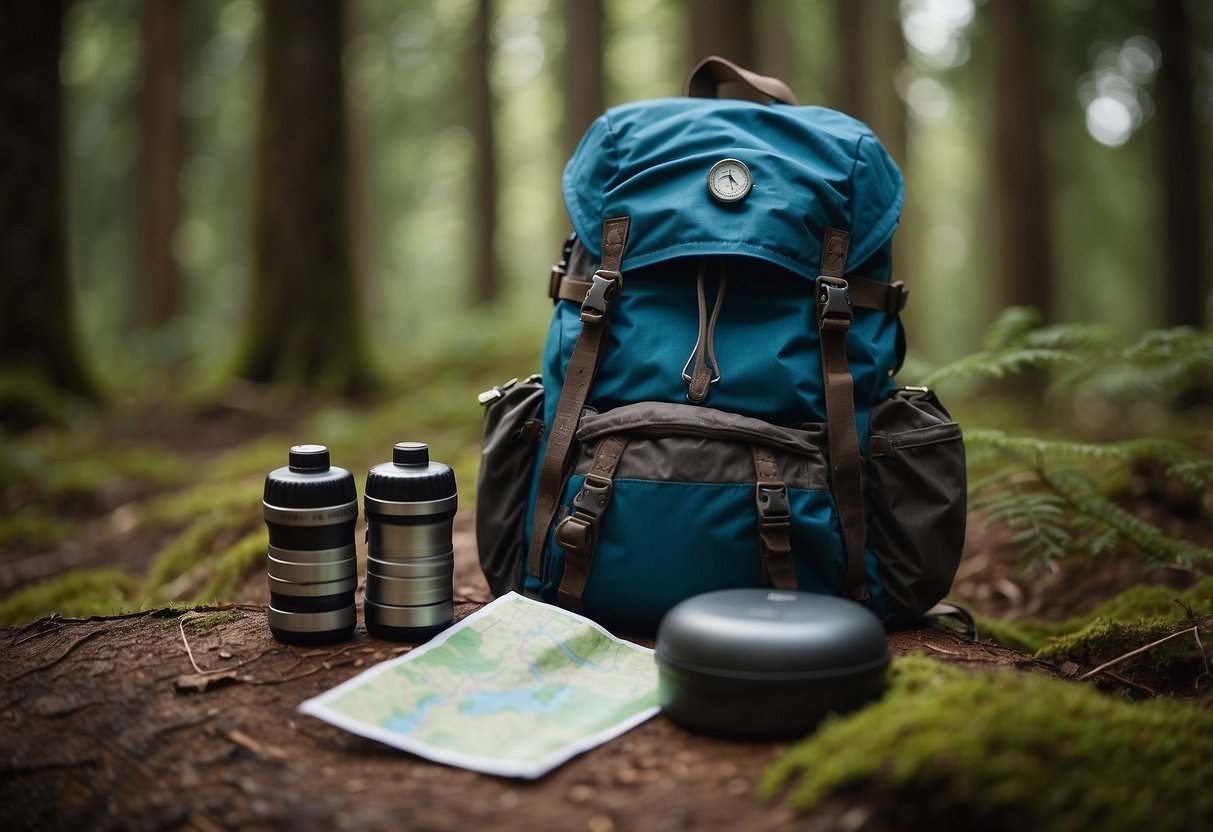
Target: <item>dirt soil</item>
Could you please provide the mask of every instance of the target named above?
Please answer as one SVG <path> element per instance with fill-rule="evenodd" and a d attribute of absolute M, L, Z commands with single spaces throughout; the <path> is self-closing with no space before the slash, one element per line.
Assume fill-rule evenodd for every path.
<path fill-rule="evenodd" d="M 882 829 L 887 823 L 857 795 L 853 803 L 833 802 L 809 817 L 797 817 L 783 805 L 759 803 L 754 787 L 763 770 L 788 746 L 784 742 L 729 742 L 687 732 L 660 715 L 615 740 L 572 760 L 535 783 L 489 776 L 432 763 L 296 713 L 296 705 L 373 665 L 410 648 L 367 636 L 361 626 L 354 640 L 327 648 L 293 648 L 271 639 L 261 605 L 241 605 L 238 616 L 198 635 L 175 611 L 154 611 L 115 618 L 84 620 L 45 619 L 3 633 L 0 776 L 0 799 L 7 829 L 221 829 L 242 828 L 433 830 L 468 829 L 670 830 L 708 828 L 763 829 Z M 938 660 L 976 667 L 1039 665 L 1017 653 L 970 641 L 938 628 L 893 635 L 894 653 L 925 652 Z M 460 602 L 459 618 L 480 607 L 478 602 Z"/>
<path fill-rule="evenodd" d="M 195 632 L 178 611 L 162 610 L 90 620 L 47 618 L 0 633 L 0 812 L 6 830 L 178 829 L 421 830 L 515 829 L 614 830 L 747 829 L 874 830 L 916 828 L 932 814 L 925 797 L 923 806 L 881 806 L 860 792 L 829 801 L 809 816 L 796 816 L 784 803 L 761 804 L 754 791 L 764 769 L 788 747 L 787 742 L 739 742 L 692 734 L 659 715 L 610 743 L 583 754 L 535 782 L 495 777 L 432 763 L 297 713 L 297 704 L 410 647 L 373 638 L 360 625 L 353 640 L 325 649 L 292 647 L 272 639 L 265 621 L 266 579 L 263 571 L 249 577 L 226 620 L 206 632 Z M 82 535 L 48 550 L 0 552 L 0 592 L 6 593 L 32 580 L 80 566 L 121 565 L 139 571 L 166 540 L 121 520 L 127 495 L 111 495 L 80 512 Z M 1044 608 L 1066 576 L 1021 577 L 999 539 L 974 533 L 957 585 L 974 606 L 992 614 L 1066 614 L 1074 606 Z M 892 634 L 889 647 L 897 656 L 915 652 L 978 672 L 1000 667 L 1053 674 L 1058 670 L 1011 650 L 969 640 L 940 627 Z M 471 517 L 462 511 L 456 523 L 456 616 L 462 618 L 491 599 L 476 559 Z M 240 442 L 265 430 L 264 424 L 234 425 L 223 421 L 211 446 Z"/>

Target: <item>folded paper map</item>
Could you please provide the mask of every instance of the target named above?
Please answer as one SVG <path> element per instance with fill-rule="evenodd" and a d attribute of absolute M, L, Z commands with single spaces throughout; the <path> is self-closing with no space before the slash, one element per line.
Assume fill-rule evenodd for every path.
<path fill-rule="evenodd" d="M 302 703 L 299 710 L 348 730 L 438 762 L 496 775 L 537 778 L 576 755 L 616 737 L 657 713 L 657 673 L 652 650 L 617 638 L 591 620 L 510 592 L 465 618 L 424 645 L 370 669 L 327 692 Z"/>

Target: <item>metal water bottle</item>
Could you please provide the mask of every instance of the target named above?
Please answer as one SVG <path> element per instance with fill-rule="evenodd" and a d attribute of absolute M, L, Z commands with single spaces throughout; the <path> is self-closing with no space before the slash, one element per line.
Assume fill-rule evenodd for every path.
<path fill-rule="evenodd" d="M 410 642 L 423 642 L 450 625 L 453 619 L 453 558 L 452 527 L 457 508 L 457 489 L 453 470 L 447 465 L 430 460 L 428 445 L 418 442 L 402 442 L 395 445 L 392 459 L 369 470 L 364 495 L 368 534 L 368 552 L 364 614 L 368 632 L 377 637 Z"/>
<path fill-rule="evenodd" d="M 288 466 L 270 471 L 265 480 L 263 503 L 264 516 L 269 532 L 267 568 L 271 600 L 266 614 L 271 632 L 280 641 L 298 644 L 328 644 L 352 637 L 356 621 L 355 589 L 357 582 L 354 531 L 359 509 L 354 476 L 346 469 L 331 466 L 328 448 L 322 445 L 298 445 L 290 448 Z"/>

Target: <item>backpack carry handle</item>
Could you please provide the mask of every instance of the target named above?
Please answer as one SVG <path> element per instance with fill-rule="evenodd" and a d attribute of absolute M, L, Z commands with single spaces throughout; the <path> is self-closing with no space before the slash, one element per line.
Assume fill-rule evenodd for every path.
<path fill-rule="evenodd" d="M 768 98 L 781 103 L 796 106 L 798 101 L 786 83 L 776 78 L 761 75 L 741 67 L 722 57 L 710 56 L 701 61 L 692 72 L 687 83 L 687 95 L 691 97 L 718 98 L 721 86 L 726 83 L 737 82 Z"/>

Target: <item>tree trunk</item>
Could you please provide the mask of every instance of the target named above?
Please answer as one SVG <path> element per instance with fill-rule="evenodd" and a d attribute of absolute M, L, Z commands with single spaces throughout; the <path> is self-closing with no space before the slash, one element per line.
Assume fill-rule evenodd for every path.
<path fill-rule="evenodd" d="M 476 262 L 477 266 L 474 281 L 474 302 L 486 306 L 498 296 L 498 266 L 495 237 L 497 218 L 497 168 L 495 155 L 496 145 L 490 72 L 492 5 L 491 0 L 479 0 L 471 47 L 472 69 L 470 76 L 473 133 L 475 141 L 477 162 L 476 181 L 477 231 L 474 236 L 477 242 Z"/>
<path fill-rule="evenodd" d="M 173 239 L 181 214 L 178 179 L 186 154 L 184 123 L 178 105 L 183 73 L 181 51 L 182 29 L 182 0 L 156 0 L 144 3 L 142 21 L 142 43 L 145 55 L 143 88 L 140 95 L 139 219 L 138 276 L 136 306 L 142 326 L 157 330 L 173 319 L 179 311 L 182 294 L 182 280 L 173 252 Z"/>
<path fill-rule="evenodd" d="M 866 123 L 871 121 L 870 98 L 866 83 L 868 76 L 868 64 L 865 47 L 867 27 L 866 20 L 867 3 L 862 0 L 834 0 L 835 58 L 834 62 L 835 78 L 835 108 Z"/>
<path fill-rule="evenodd" d="M 5 5 L 4 23 L 0 28 L 0 354 L 6 374 L 24 374 L 37 385 L 94 398 L 98 391 L 85 367 L 79 344 L 66 256 L 61 152 L 61 101 L 59 70 L 64 5 L 56 0 L 21 0 Z M 13 403 L 0 401 L 0 421 L 19 421 L 22 415 L 8 412 Z"/>
<path fill-rule="evenodd" d="M 343 21 L 342 5 L 328 0 L 266 0 L 264 85 L 258 152 L 258 168 L 254 198 L 254 263 L 245 339 L 237 374 L 249 380 L 353 394 L 367 390 L 374 379 L 367 360 L 347 230 L 345 116 L 341 60 Z"/>
<path fill-rule="evenodd" d="M 1202 326 L 1209 301 L 1204 234 L 1207 228 L 1200 189 L 1205 180 L 1200 174 L 1201 160 L 1197 145 L 1197 125 L 1194 112 L 1194 80 L 1188 57 L 1186 9 L 1183 3 L 1161 0 L 1155 3 L 1156 27 L 1162 62 L 1155 84 L 1162 211 L 1159 241 L 1165 271 L 1162 276 L 1165 289 L 1163 314 L 1165 326 Z"/>
<path fill-rule="evenodd" d="M 603 43 L 602 35 L 603 15 L 602 0 L 565 0 L 565 71 L 564 90 L 565 112 L 565 156 L 572 154 L 586 129 L 604 110 Z"/>
<path fill-rule="evenodd" d="M 692 0 L 690 5 L 692 60 L 696 62 L 710 55 L 718 55 L 747 68 L 755 68 L 754 17 L 751 0 Z M 734 94 L 727 84 L 721 92 L 726 97 Z"/>
<path fill-rule="evenodd" d="M 1049 212 L 1040 119 L 1042 95 L 1033 54 L 1040 47 L 1035 38 L 1034 15 L 1035 3 L 1030 0 L 995 0 L 991 3 L 996 43 L 994 141 L 999 224 L 998 229 L 1001 300 L 1004 305 L 1024 305 L 1038 308 L 1047 322 L 1054 317 L 1054 289 Z"/>

